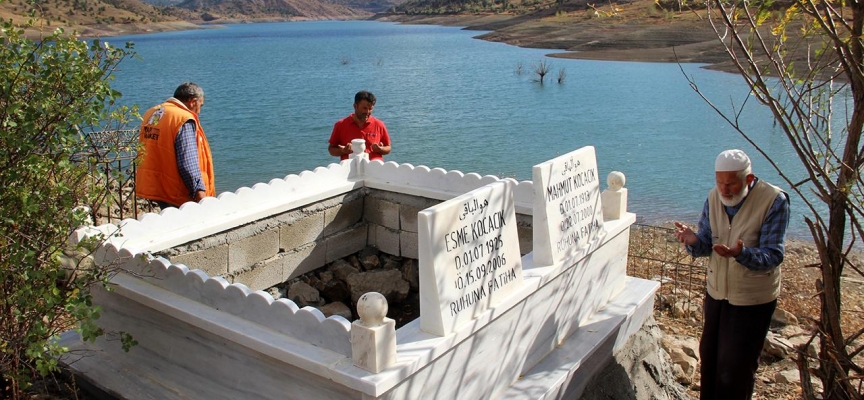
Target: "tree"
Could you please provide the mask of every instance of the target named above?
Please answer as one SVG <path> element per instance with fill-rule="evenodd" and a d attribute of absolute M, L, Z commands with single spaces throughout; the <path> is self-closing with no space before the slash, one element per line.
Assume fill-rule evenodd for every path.
<path fill-rule="evenodd" d="M 805 399 L 816 399 L 816 389 L 811 383 L 811 374 L 822 381 L 824 399 L 862 399 L 862 368 L 854 362 L 864 346 L 854 344 L 864 331 L 846 332 L 841 324 L 842 306 L 841 275 L 848 268 L 861 275 L 863 270 L 848 257 L 855 244 L 861 245 L 863 215 L 861 170 L 864 154 L 861 140 L 864 116 L 864 44 L 861 37 L 864 24 L 864 3 L 829 0 L 793 0 L 787 10 L 772 11 L 773 2 L 726 2 L 715 0 L 708 3 L 707 17 L 733 64 L 750 89 L 747 99 L 725 111 L 710 101 L 691 78 L 687 78 L 692 88 L 771 163 L 807 211 L 804 218 L 818 251 L 821 277 L 815 283 L 820 301 L 820 315 L 814 318 L 816 329 L 810 341 L 818 340 L 820 347 L 818 359 L 809 359 L 805 345 L 798 349 L 797 360 Z M 743 106 L 751 97 L 771 111 L 776 123 L 799 158 L 807 177 L 800 180 L 781 170 L 771 157 L 770 150 L 753 141 L 740 123 L 739 116 Z"/>
<path fill-rule="evenodd" d="M 91 340 L 104 333 L 93 322 L 99 315 L 99 307 L 93 307 L 88 287 L 93 284 L 106 284 L 112 273 L 111 267 L 97 267 L 80 260 L 96 244 L 89 240 L 70 247 L 67 239 L 72 231 L 90 217 L 82 204 L 94 204 L 104 197 L 106 188 L 93 182 L 94 160 L 89 154 L 88 132 L 118 127 L 128 121 L 129 109 L 109 109 L 121 94 L 110 87 L 113 72 L 120 62 L 131 55 L 130 47 L 119 49 L 95 41 L 90 45 L 60 30 L 37 41 L 23 37 L 24 29 L 33 27 L 33 20 L 20 28 L 9 22 L 3 24 L 0 51 L 0 197 L 0 374 L 0 398 L 18 398 L 34 376 L 50 374 L 58 368 L 58 357 L 65 352 L 53 339 L 70 328 L 78 329 L 83 338 Z M 134 342 L 121 332 L 121 338 L 126 348 Z"/>
<path fill-rule="evenodd" d="M 552 68 L 551 64 L 545 60 L 542 60 L 537 63 L 533 65 L 533 69 L 534 73 L 538 76 L 540 84 L 543 84 L 545 76 L 551 72 Z"/>

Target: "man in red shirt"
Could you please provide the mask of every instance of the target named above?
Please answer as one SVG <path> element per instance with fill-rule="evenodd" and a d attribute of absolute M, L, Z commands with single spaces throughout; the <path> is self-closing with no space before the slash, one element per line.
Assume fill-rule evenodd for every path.
<path fill-rule="evenodd" d="M 391 145 L 390 138 L 384 123 L 371 115 L 376 102 L 375 96 L 366 90 L 356 93 L 353 106 L 355 112 L 340 120 L 335 124 L 329 140 L 329 153 L 343 160 L 347 159 L 353 151 L 351 144 L 352 139 L 364 139 L 366 143 L 365 152 L 369 154 L 370 160 L 383 160 L 383 156 L 391 153 Z"/>

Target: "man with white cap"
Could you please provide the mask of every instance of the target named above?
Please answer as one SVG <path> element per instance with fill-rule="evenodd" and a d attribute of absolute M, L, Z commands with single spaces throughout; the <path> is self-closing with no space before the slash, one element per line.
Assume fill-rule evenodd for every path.
<path fill-rule="evenodd" d="M 715 162 L 716 187 L 709 192 L 698 225 L 698 234 L 680 222 L 675 222 L 675 235 L 693 257 L 710 256 L 706 280 L 707 292 L 704 301 L 704 325 L 700 346 L 701 368 L 700 400 L 724 400 L 751 399 L 758 362 L 776 304 L 780 288 L 780 267 L 785 251 L 785 235 L 789 219 L 789 198 L 782 190 L 755 177 L 752 171 L 750 160 L 743 151 L 735 149 L 721 152 Z"/>

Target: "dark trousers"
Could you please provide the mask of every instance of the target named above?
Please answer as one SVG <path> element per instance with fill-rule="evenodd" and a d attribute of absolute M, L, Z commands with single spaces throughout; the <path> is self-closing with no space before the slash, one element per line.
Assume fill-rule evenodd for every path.
<path fill-rule="evenodd" d="M 701 368 L 701 379 L 700 400 L 747 400 L 751 399 L 758 362 L 776 305 L 778 301 L 752 306 L 735 306 L 724 300 L 715 300 L 706 294 L 704 302 L 704 326 L 700 346 Z"/>

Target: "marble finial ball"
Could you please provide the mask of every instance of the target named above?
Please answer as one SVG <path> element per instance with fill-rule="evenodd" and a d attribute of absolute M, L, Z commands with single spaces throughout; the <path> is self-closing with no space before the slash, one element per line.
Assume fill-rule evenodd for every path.
<path fill-rule="evenodd" d="M 607 181 L 608 186 L 610 190 L 614 191 L 618 191 L 624 186 L 626 181 L 625 176 L 622 172 L 617 171 L 613 171 L 608 174 Z"/>
<path fill-rule="evenodd" d="M 385 296 L 377 292 L 369 292 L 362 295 L 357 302 L 357 311 L 363 324 L 367 326 L 376 326 L 381 324 L 386 316 L 389 307 Z"/>

